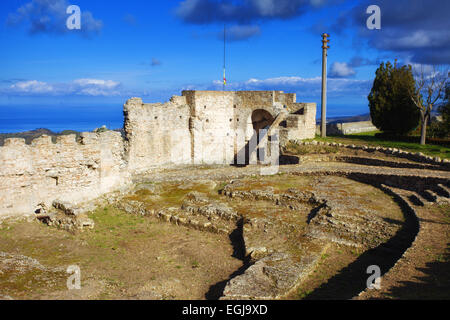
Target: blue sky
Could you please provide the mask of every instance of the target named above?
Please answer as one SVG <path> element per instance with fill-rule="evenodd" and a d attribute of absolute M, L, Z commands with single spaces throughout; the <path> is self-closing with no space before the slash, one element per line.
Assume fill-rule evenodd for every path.
<path fill-rule="evenodd" d="M 330 112 L 335 115 L 358 114 L 368 112 L 367 99 L 376 69 L 381 61 L 398 59 L 402 63 L 433 65 L 450 63 L 450 0 L 375 0 L 371 1 L 333 0 L 238 0 L 231 1 L 205 0 L 161 1 L 128 0 L 124 1 L 85 0 L 5 0 L 0 2 L 0 105 L 11 107 L 15 105 L 120 105 L 133 96 L 140 96 L 147 102 L 167 101 L 172 94 L 180 94 L 182 89 L 221 90 L 223 47 L 221 35 L 225 23 L 228 29 L 227 60 L 227 90 L 280 90 L 297 93 L 297 101 L 320 103 L 321 48 L 321 33 L 326 32 L 332 34 L 328 59 Z M 65 21 L 68 16 L 64 11 L 69 4 L 79 5 L 82 13 L 82 30 L 66 30 Z M 367 30 L 366 25 L 366 7 L 375 3 L 381 7 L 381 30 Z"/>

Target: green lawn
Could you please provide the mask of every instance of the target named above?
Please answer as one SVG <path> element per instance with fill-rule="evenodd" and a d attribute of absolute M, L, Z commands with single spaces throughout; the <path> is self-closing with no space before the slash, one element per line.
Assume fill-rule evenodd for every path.
<path fill-rule="evenodd" d="M 422 153 L 430 156 L 443 158 L 450 159 L 450 148 L 442 146 L 428 144 L 423 146 L 418 143 L 416 143 L 388 140 L 374 136 L 380 131 L 374 131 L 372 132 L 361 133 L 341 136 L 332 136 L 324 138 L 317 136 L 315 140 L 319 141 L 330 142 L 334 142 L 348 144 L 362 145 L 379 146 L 389 148 L 396 148 L 401 149 L 405 151 L 412 152 L 422 152 Z"/>

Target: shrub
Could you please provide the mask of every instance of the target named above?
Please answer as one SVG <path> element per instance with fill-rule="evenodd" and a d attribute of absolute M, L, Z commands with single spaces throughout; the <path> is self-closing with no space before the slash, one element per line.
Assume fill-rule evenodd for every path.
<path fill-rule="evenodd" d="M 368 97 L 371 116 L 373 124 L 380 130 L 387 133 L 397 135 L 404 135 L 415 129 L 418 125 L 420 120 L 420 112 L 411 99 L 410 92 L 415 92 L 415 81 L 412 73 L 411 66 L 407 66 L 397 67 L 396 62 L 393 66 L 389 61 L 385 65 L 383 62 L 377 70 L 371 91 Z"/>

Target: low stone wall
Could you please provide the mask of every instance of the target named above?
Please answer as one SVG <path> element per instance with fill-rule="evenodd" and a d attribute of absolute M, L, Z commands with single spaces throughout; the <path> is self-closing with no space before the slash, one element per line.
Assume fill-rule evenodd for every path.
<path fill-rule="evenodd" d="M 0 211 L 1 216 L 29 213 L 33 213 L 41 202 L 50 207 L 53 200 L 58 199 L 71 202 L 87 201 L 93 199 L 106 192 L 112 191 L 119 186 L 126 183 L 128 176 L 124 160 L 124 145 L 120 132 L 107 131 L 99 134 L 85 132 L 81 134 L 81 138 L 78 142 L 75 135 L 59 136 L 54 144 L 49 136 L 42 136 L 32 141 L 31 145 L 25 144 L 25 139 L 15 138 L 6 139 L 4 146 L 0 148 Z"/>
<path fill-rule="evenodd" d="M 450 160 L 446 159 L 442 159 L 439 157 L 434 157 L 428 156 L 420 152 L 416 153 L 410 152 L 395 148 L 373 147 L 374 146 L 348 144 L 323 142 L 313 141 L 309 142 L 305 141 L 305 142 L 300 141 L 299 144 L 302 145 L 320 145 L 346 148 L 358 150 L 363 150 L 369 152 L 373 152 L 375 151 L 414 161 L 421 163 L 427 163 L 431 164 L 440 165 L 446 168 L 450 168 Z"/>
<path fill-rule="evenodd" d="M 331 123 L 327 124 L 327 134 L 339 135 L 343 135 L 368 132 L 376 131 L 377 129 L 371 121 L 361 121 L 359 122 L 337 123 Z M 316 133 L 320 135 L 321 126 L 317 124 L 316 129 Z"/>

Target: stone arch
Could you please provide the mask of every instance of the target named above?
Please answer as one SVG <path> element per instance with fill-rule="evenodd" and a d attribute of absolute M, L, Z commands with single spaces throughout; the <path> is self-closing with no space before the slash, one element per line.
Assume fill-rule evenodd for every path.
<path fill-rule="evenodd" d="M 258 151 L 260 147 L 259 145 L 261 141 L 265 138 L 265 133 L 263 136 L 260 134 L 260 130 L 269 128 L 275 120 L 276 117 L 273 114 L 273 110 L 268 110 L 265 108 L 256 108 L 251 110 L 251 112 L 248 118 L 247 127 L 247 134 L 249 138 L 246 150 L 246 155 L 248 159 L 255 157 L 255 160 L 261 160 L 260 156 Z"/>
<path fill-rule="evenodd" d="M 269 126 L 273 123 L 275 119 L 273 115 L 268 111 L 264 109 L 257 109 L 253 111 L 251 115 L 251 121 L 253 130 L 258 131 Z"/>
<path fill-rule="evenodd" d="M 246 121 L 243 125 L 243 129 L 245 130 L 247 139 L 248 141 L 253 135 L 254 131 L 258 131 L 264 127 L 264 123 L 258 123 L 263 119 L 267 120 L 265 124 L 271 125 L 276 117 L 276 115 L 273 109 L 269 107 L 256 107 L 247 109 L 246 114 Z"/>
<path fill-rule="evenodd" d="M 250 145 L 254 145 L 255 139 L 257 144 L 259 139 L 258 135 L 259 131 L 264 128 L 271 125 L 275 120 L 277 114 L 273 107 L 267 106 L 257 106 L 253 107 L 247 107 L 240 110 L 240 121 L 237 126 L 236 130 L 237 130 L 235 149 L 235 164 L 238 154 L 241 158 L 241 159 L 245 157 L 245 165 L 249 164 L 250 155 L 254 153 L 257 149 L 250 150 Z M 243 165 L 243 163 L 236 163 L 239 165 Z M 243 133 L 245 137 L 241 137 Z M 244 143 L 245 147 L 240 143 Z"/>

